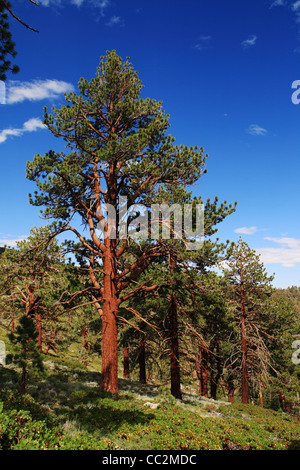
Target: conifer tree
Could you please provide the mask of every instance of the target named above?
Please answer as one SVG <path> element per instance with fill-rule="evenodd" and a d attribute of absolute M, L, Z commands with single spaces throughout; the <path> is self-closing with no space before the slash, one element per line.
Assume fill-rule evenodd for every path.
<path fill-rule="evenodd" d="M 102 305 L 102 362 L 101 389 L 118 394 L 117 371 L 117 327 L 118 311 L 121 304 L 141 290 L 150 289 L 149 285 L 131 285 L 149 265 L 164 249 L 164 244 L 158 240 L 154 244 L 143 240 L 137 245 L 135 241 L 137 236 L 124 234 L 124 226 L 120 227 L 122 219 L 122 198 L 127 198 L 128 208 L 139 203 L 148 208 L 160 185 L 177 184 L 184 187 L 195 182 L 203 174 L 206 157 L 202 148 L 175 145 L 175 139 L 168 134 L 169 118 L 164 112 L 161 103 L 149 98 L 141 98 L 142 85 L 128 58 L 125 62 L 113 51 L 102 57 L 95 77 L 89 81 L 83 78 L 78 82 L 79 94 L 71 93 L 65 95 L 66 104 L 59 109 L 53 109 L 53 115 L 45 111 L 44 122 L 55 136 L 64 138 L 67 152 L 58 153 L 51 150 L 43 156 L 38 154 L 27 166 L 27 178 L 36 182 L 40 190 L 31 201 L 34 205 L 45 207 L 44 216 L 56 219 L 58 231 L 70 231 L 76 234 L 90 255 L 90 274 L 96 300 Z M 94 262 L 101 260 L 103 276 L 97 278 L 93 270 Z M 109 210 L 105 216 L 103 206 L 116 210 L 116 216 Z M 88 230 L 89 237 L 85 240 L 82 226 Z M 123 256 L 129 252 L 132 256 L 126 258 L 127 263 L 123 263 Z M 130 252 L 132 237 L 135 249 Z M 126 229 L 130 221 L 128 217 Z"/>
<path fill-rule="evenodd" d="M 62 249 L 58 244 L 56 239 L 51 236 L 51 229 L 46 225 L 45 227 L 32 227 L 30 236 L 26 239 L 18 241 L 16 248 L 6 248 L 0 260 L 0 285 L 2 317 L 8 317 L 10 322 L 10 328 L 13 333 L 16 321 L 23 315 L 32 319 L 38 332 L 37 341 L 40 352 L 43 345 L 48 348 L 54 345 L 51 330 L 53 330 L 52 324 L 57 316 L 63 312 L 63 307 L 59 301 L 62 294 L 67 292 L 69 287 L 65 269 L 64 259 Z"/>
<path fill-rule="evenodd" d="M 272 292 L 272 284 L 273 276 L 268 276 L 263 264 L 259 261 L 259 256 L 240 238 L 238 242 L 231 247 L 231 256 L 227 261 L 223 268 L 225 278 L 228 282 L 228 293 L 236 319 L 236 323 L 239 331 L 240 339 L 241 367 L 241 380 L 242 402 L 247 404 L 249 400 L 249 373 L 256 371 L 258 378 L 260 373 L 267 370 L 270 364 L 266 338 L 270 335 L 270 328 L 273 313 L 269 308 L 268 301 Z"/>
<path fill-rule="evenodd" d="M 20 319 L 15 331 L 9 335 L 9 338 L 12 343 L 16 345 L 17 351 L 13 356 L 15 362 L 20 366 L 22 371 L 21 378 L 20 393 L 23 394 L 26 392 L 27 377 L 30 369 L 35 373 L 39 373 L 43 371 L 43 367 L 42 356 L 38 348 L 37 341 L 38 332 L 37 331 L 33 319 L 25 315 L 23 315 Z"/>

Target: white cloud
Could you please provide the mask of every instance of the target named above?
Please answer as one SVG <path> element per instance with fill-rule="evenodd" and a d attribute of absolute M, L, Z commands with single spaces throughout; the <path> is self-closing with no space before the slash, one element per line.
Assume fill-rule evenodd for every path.
<path fill-rule="evenodd" d="M 0 133 L 0 144 L 5 142 L 6 141 L 8 137 L 19 137 L 23 135 L 24 133 L 29 132 L 34 132 L 38 130 L 39 129 L 46 129 L 46 127 L 43 123 L 39 118 L 32 118 L 30 119 L 24 123 L 22 128 L 11 128 L 3 129 Z"/>
<path fill-rule="evenodd" d="M 212 37 L 210 36 L 201 36 L 198 41 L 198 42 L 195 46 L 196 49 L 200 51 L 205 49 L 209 48 L 211 43 Z"/>
<path fill-rule="evenodd" d="M 247 39 L 243 41 L 242 42 L 241 44 L 243 48 L 247 48 L 255 45 L 255 44 L 257 40 L 257 36 L 255 35 L 250 36 L 248 39 Z"/>
<path fill-rule="evenodd" d="M 289 237 L 283 237 L 277 238 L 269 237 L 265 237 L 266 240 L 272 241 L 283 246 L 293 249 L 296 248 L 300 248 L 300 240 L 298 239 L 293 238 Z"/>
<path fill-rule="evenodd" d="M 278 6 L 284 6 L 285 4 L 285 0 L 274 0 L 270 6 L 270 8 L 272 8 Z"/>
<path fill-rule="evenodd" d="M 66 4 L 71 4 L 76 6 L 79 7 L 87 5 L 89 5 L 99 9 L 102 15 L 104 14 L 104 10 L 109 6 L 110 2 L 110 0 L 39 0 L 39 5 L 46 7 L 57 6 L 63 7 L 68 5 Z"/>
<path fill-rule="evenodd" d="M 23 236 L 23 235 L 18 237 L 13 239 L 13 238 L 0 239 L 0 246 L 6 246 L 4 245 L 11 247 L 15 247 L 17 244 L 19 242 L 27 239 L 27 236 Z"/>
<path fill-rule="evenodd" d="M 265 264 L 280 264 L 285 267 L 291 268 L 296 266 L 296 264 L 300 263 L 300 239 L 284 237 L 279 238 L 265 237 L 266 240 L 271 241 L 281 246 L 279 247 L 273 247 L 259 248 L 255 250 L 261 255 L 261 261 Z"/>
<path fill-rule="evenodd" d="M 291 7 L 293 11 L 298 12 L 300 11 L 300 0 L 297 0 L 297 1 L 293 3 Z"/>
<path fill-rule="evenodd" d="M 45 80 L 36 80 L 29 82 L 9 81 L 7 88 L 7 95 L 6 104 L 13 104 L 22 102 L 26 100 L 33 101 L 38 101 L 44 99 L 55 98 L 64 93 L 74 90 L 73 85 L 64 81 L 54 80 L 49 79 Z"/>
<path fill-rule="evenodd" d="M 61 4 L 61 0 L 39 0 L 39 5 L 49 7 L 47 6 L 53 5 L 57 5 Z"/>
<path fill-rule="evenodd" d="M 116 26 L 114 25 L 124 26 L 124 22 L 120 16 L 112 16 L 109 21 L 104 25 L 109 26 Z"/>
<path fill-rule="evenodd" d="M 0 132 L 0 144 L 6 141 L 9 136 L 19 136 L 22 134 L 22 130 L 20 129 L 5 129 L 1 131 Z"/>
<path fill-rule="evenodd" d="M 294 13 L 296 22 L 299 23 L 300 23 L 300 0 L 292 1 L 294 0 L 288 0 L 290 1 L 284 0 L 273 0 L 273 1 L 270 6 L 270 8 L 272 8 L 278 6 L 284 6 L 288 8 Z M 298 52 L 297 49 L 296 52 Z"/>
<path fill-rule="evenodd" d="M 235 233 L 251 235 L 257 232 L 258 230 L 259 229 L 255 226 L 250 226 L 252 227 L 241 227 L 234 230 Z"/>
<path fill-rule="evenodd" d="M 265 135 L 267 132 L 267 130 L 256 124 L 251 124 L 247 130 L 248 133 L 252 135 Z"/>

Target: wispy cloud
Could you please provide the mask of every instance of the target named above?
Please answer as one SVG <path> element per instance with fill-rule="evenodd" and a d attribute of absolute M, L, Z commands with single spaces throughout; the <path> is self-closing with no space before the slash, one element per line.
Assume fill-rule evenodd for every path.
<path fill-rule="evenodd" d="M 46 7 L 56 6 L 64 7 L 70 5 L 70 4 L 79 7 L 88 5 L 96 8 L 99 9 L 102 15 L 104 14 L 104 10 L 110 5 L 110 0 L 39 0 L 39 5 Z"/>
<path fill-rule="evenodd" d="M 271 3 L 270 8 L 272 8 L 278 6 L 282 6 L 286 5 L 286 4 L 285 0 L 275 0 Z"/>
<path fill-rule="evenodd" d="M 300 10 L 300 0 L 295 1 L 293 4 L 292 2 L 291 9 L 295 12 L 299 12 Z"/>
<path fill-rule="evenodd" d="M 119 26 L 124 26 L 124 22 L 122 18 L 119 16 L 115 16 L 115 15 L 110 18 L 110 20 L 106 23 L 105 24 L 106 26 L 110 26 L 109 27 L 118 25 Z"/>
<path fill-rule="evenodd" d="M 300 0 L 273 0 L 270 5 L 270 8 L 281 6 L 284 6 L 288 8 L 294 13 L 296 22 L 299 23 L 300 23 Z"/>
<path fill-rule="evenodd" d="M 265 135 L 268 131 L 260 126 L 256 124 L 251 124 L 246 131 L 250 134 L 253 135 Z"/>
<path fill-rule="evenodd" d="M 243 49 L 246 49 L 255 45 L 257 40 L 257 36 L 255 35 L 251 35 L 251 36 L 246 39 L 247 40 L 242 41 L 241 46 L 242 44 Z"/>
<path fill-rule="evenodd" d="M 34 132 L 40 129 L 46 129 L 46 127 L 43 123 L 39 118 L 32 118 L 30 119 L 24 123 L 22 128 L 11 128 L 3 129 L 0 133 L 0 144 L 4 143 L 7 139 L 9 137 L 19 137 L 26 133 L 30 132 Z"/>
<path fill-rule="evenodd" d="M 242 234 L 251 235 L 257 232 L 258 230 L 259 229 L 255 226 L 250 226 L 252 227 L 241 227 L 234 230 L 235 233 Z"/>
<path fill-rule="evenodd" d="M 195 49 L 199 50 L 200 51 L 210 48 L 211 46 L 212 37 L 208 35 L 206 36 L 200 36 L 196 45 L 195 44 Z"/>
<path fill-rule="evenodd" d="M 265 237 L 266 240 L 276 243 L 280 247 L 273 247 L 259 248 L 255 250 L 260 254 L 261 260 L 264 264 L 280 264 L 285 267 L 291 268 L 295 266 L 300 263 L 300 239 L 284 237 L 279 238 Z"/>
<path fill-rule="evenodd" d="M 26 82 L 12 81 L 8 82 L 7 91 L 7 95 L 6 104 L 13 104 L 22 102 L 26 100 L 33 101 L 38 101 L 44 99 L 56 98 L 60 95 L 67 92 L 73 91 L 74 89 L 73 85 L 64 81 L 52 80 L 49 79 L 45 80 L 35 80 L 30 82 Z"/>
<path fill-rule="evenodd" d="M 17 244 L 19 242 L 27 239 L 29 237 L 23 235 L 13 238 L 12 238 L 13 236 L 6 235 L 7 238 L 0 238 L 0 246 L 3 247 L 6 245 L 6 246 L 11 247 L 15 247 Z M 2 233 L 1 235 L 3 236 Z"/>

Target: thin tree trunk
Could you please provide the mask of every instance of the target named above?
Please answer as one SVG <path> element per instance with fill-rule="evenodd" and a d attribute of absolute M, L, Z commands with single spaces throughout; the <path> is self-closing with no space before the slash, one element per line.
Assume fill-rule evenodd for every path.
<path fill-rule="evenodd" d="M 15 314 L 14 312 L 10 328 L 10 332 L 13 333 L 14 333 L 15 327 Z"/>
<path fill-rule="evenodd" d="M 209 375 L 208 370 L 208 351 L 206 347 L 201 346 L 199 349 L 198 356 L 196 360 L 196 370 L 197 376 L 199 380 L 199 395 L 208 398 L 208 379 Z"/>
<path fill-rule="evenodd" d="M 201 386 L 202 392 L 202 396 L 208 398 L 208 380 L 209 376 L 208 367 L 208 351 L 205 347 L 202 352 L 201 371 L 201 379 L 202 383 Z"/>
<path fill-rule="evenodd" d="M 41 353 L 42 351 L 42 318 L 41 313 L 39 310 L 38 317 L 38 321 L 37 325 L 38 333 L 38 348 Z"/>
<path fill-rule="evenodd" d="M 202 385 L 201 372 L 201 368 L 202 352 L 200 347 L 196 358 L 195 363 L 196 372 L 199 383 L 199 395 L 202 396 Z"/>
<path fill-rule="evenodd" d="M 264 408 L 263 407 L 263 398 L 262 385 L 262 381 L 261 374 L 258 375 L 259 381 L 259 393 L 260 407 Z"/>
<path fill-rule="evenodd" d="M 171 378 L 171 393 L 174 397 L 178 399 L 182 399 L 180 373 L 179 351 L 178 332 L 178 318 L 176 298 L 172 293 L 170 297 L 169 312 L 170 336 L 170 356 Z M 174 254 L 171 249 L 170 254 L 170 270 L 173 275 L 174 269 L 176 265 L 176 258 Z"/>
<path fill-rule="evenodd" d="M 139 379 L 140 383 L 145 384 L 146 384 L 146 361 L 145 346 L 146 342 L 144 337 L 143 336 L 140 340 L 139 345 L 138 357 L 139 369 Z"/>
<path fill-rule="evenodd" d="M 83 326 L 82 334 L 82 338 L 83 346 L 84 350 L 88 352 L 88 351 L 87 330 L 86 325 Z M 86 367 L 88 363 L 87 358 L 85 358 L 83 359 L 83 363 Z"/>
<path fill-rule="evenodd" d="M 211 367 L 210 381 L 211 397 L 212 399 L 216 400 L 217 398 L 217 390 L 219 381 L 222 374 L 222 366 L 219 354 L 219 349 L 220 351 L 219 345 L 219 341 L 217 341 L 216 344 L 216 366 L 217 372 L 215 376 L 214 375 L 212 371 L 213 368 Z"/>
<path fill-rule="evenodd" d="M 170 303 L 169 316 L 170 321 L 171 349 L 170 361 L 171 369 L 171 393 L 175 398 L 182 399 L 180 376 L 179 350 L 178 337 L 178 327 L 177 308 L 175 296 L 171 295 Z"/>
<path fill-rule="evenodd" d="M 25 365 L 23 365 L 21 379 L 21 383 L 20 394 L 23 395 L 25 394 L 26 390 L 27 374 L 27 370 Z"/>
<path fill-rule="evenodd" d="M 284 410 L 285 412 L 284 398 L 283 394 L 279 391 L 278 394 L 280 406 L 283 412 Z"/>
<path fill-rule="evenodd" d="M 129 361 L 129 350 L 127 342 L 123 348 L 123 377 L 126 378 L 130 378 Z"/>
<path fill-rule="evenodd" d="M 234 401 L 234 379 L 231 367 L 228 367 L 227 370 L 228 375 L 227 379 L 227 383 L 228 401 L 231 403 L 235 402 Z"/>
<path fill-rule="evenodd" d="M 246 318 L 246 314 L 245 297 L 243 279 L 243 269 L 241 265 L 241 289 L 240 293 L 241 307 L 241 336 L 242 358 L 242 403 L 248 404 L 249 400 L 248 383 L 248 374 L 247 353 L 246 324 L 245 326 Z"/>

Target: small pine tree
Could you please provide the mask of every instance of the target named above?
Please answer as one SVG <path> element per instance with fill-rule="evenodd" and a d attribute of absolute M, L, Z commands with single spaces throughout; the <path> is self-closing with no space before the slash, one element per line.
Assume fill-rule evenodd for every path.
<path fill-rule="evenodd" d="M 37 337 L 38 335 L 33 319 L 25 315 L 20 318 L 19 324 L 14 333 L 10 333 L 9 336 L 10 341 L 16 346 L 16 354 L 14 354 L 14 360 L 21 369 L 22 370 L 21 377 L 20 393 L 24 394 L 26 390 L 26 387 L 29 370 L 30 370 L 34 373 L 39 373 L 43 371 L 42 355 L 39 351 L 37 344 Z"/>
<path fill-rule="evenodd" d="M 240 336 L 241 363 L 242 377 L 241 375 L 242 389 L 242 402 L 247 404 L 249 400 L 249 369 L 252 368 L 255 374 L 260 378 L 262 371 L 266 376 L 269 364 L 269 352 L 267 347 L 266 338 L 270 336 L 270 331 L 273 314 L 268 307 L 268 301 L 272 292 L 271 282 L 274 276 L 267 276 L 263 263 L 260 262 L 259 257 L 241 238 L 231 249 L 231 256 L 224 268 L 224 276 L 228 283 L 228 296 L 232 306 Z"/>

